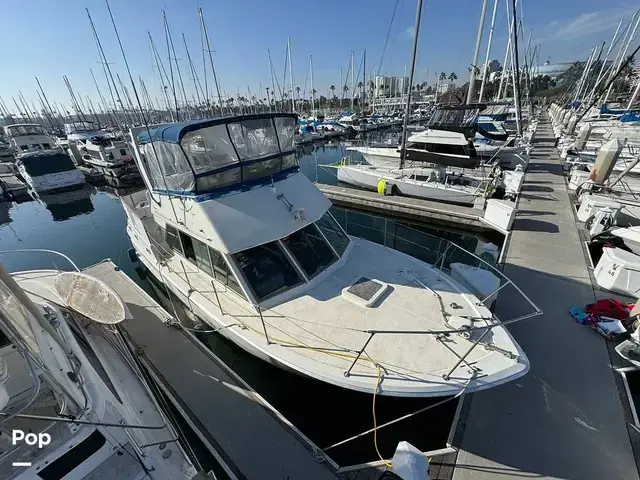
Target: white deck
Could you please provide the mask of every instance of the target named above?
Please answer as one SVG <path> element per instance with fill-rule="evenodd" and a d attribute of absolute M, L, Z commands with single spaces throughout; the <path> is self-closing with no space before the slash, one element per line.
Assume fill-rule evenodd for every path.
<path fill-rule="evenodd" d="M 272 345 L 267 343 L 259 315 L 239 297 L 216 284 L 224 316 L 220 312 L 210 278 L 190 263 L 173 256 L 159 274 L 154 261 L 139 253 L 141 260 L 193 309 L 200 317 L 216 327 L 233 324 L 220 332 L 255 355 L 297 372 L 343 387 L 372 393 L 376 387 L 378 374 L 377 363 L 383 368 L 382 394 L 401 396 L 435 396 L 456 394 L 468 383 L 475 369 L 477 377 L 472 380 L 467 391 L 478 390 L 517 378 L 528 371 L 528 360 L 503 327 L 496 327 L 466 359 L 473 368 L 463 362 L 446 382 L 443 377 L 470 347 L 481 331 L 474 331 L 471 341 L 453 333 L 439 342 L 435 335 L 417 334 L 376 334 L 348 377 L 344 375 L 369 336 L 366 330 L 406 330 L 426 332 L 448 330 L 435 291 L 440 296 L 448 314 L 473 316 L 478 319 L 473 326 L 483 326 L 491 322 L 491 313 L 482 306 L 476 306 L 479 300 L 443 273 L 409 256 L 364 240 L 353 240 L 353 247 L 347 262 L 335 271 L 324 272 L 294 298 L 263 313 Z M 389 290 L 373 308 L 360 307 L 341 296 L 342 290 L 361 276 L 380 280 L 390 285 Z M 502 353 L 484 348 L 485 341 L 513 353 L 517 358 L 512 359 Z M 420 286 L 402 270 L 411 271 L 429 290 Z M 192 292 L 187 301 L 187 293 L 191 288 Z"/>

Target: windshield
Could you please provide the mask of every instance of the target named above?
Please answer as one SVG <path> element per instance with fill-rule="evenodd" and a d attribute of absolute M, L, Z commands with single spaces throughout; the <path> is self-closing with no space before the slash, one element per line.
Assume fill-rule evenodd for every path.
<path fill-rule="evenodd" d="M 245 277 L 255 296 L 258 301 L 283 292 L 303 282 L 301 278 L 278 242 L 270 242 L 232 255 L 232 257 Z"/>
<path fill-rule="evenodd" d="M 39 125 L 15 125 L 6 127 L 7 135 L 17 137 L 15 136 L 34 135 L 46 135 L 45 129 Z"/>
<path fill-rule="evenodd" d="M 329 212 L 326 212 L 322 218 L 316 222 L 316 225 L 326 238 L 339 256 L 342 256 L 349 243 L 349 238 Z"/>
<path fill-rule="evenodd" d="M 25 168 L 25 169 L 30 176 L 35 177 L 55 173 L 74 170 L 75 166 L 69 156 L 61 153 L 50 155 L 37 155 L 28 157 L 24 157 L 20 159 Z"/>
<path fill-rule="evenodd" d="M 287 237 L 283 238 L 283 242 L 287 247 L 306 274 L 310 278 L 316 275 L 338 259 L 315 225 L 311 224 L 295 232 Z"/>

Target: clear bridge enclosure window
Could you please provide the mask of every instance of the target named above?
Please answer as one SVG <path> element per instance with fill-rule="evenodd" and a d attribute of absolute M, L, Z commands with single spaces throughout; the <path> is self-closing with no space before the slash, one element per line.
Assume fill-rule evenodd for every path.
<path fill-rule="evenodd" d="M 252 160 L 276 154 L 280 151 L 273 123 L 270 117 L 265 119 L 259 119 L 247 120 L 237 123 L 231 123 L 228 125 L 231 138 L 242 160 Z"/>
<path fill-rule="evenodd" d="M 147 166 L 152 183 L 155 188 L 159 188 L 176 191 L 192 191 L 195 186 L 194 176 L 188 161 L 179 145 L 177 144 L 160 141 L 155 142 L 142 145 L 142 149 L 147 161 Z"/>
<path fill-rule="evenodd" d="M 296 123 L 295 118 L 289 117 L 275 117 L 275 123 L 281 151 L 286 152 L 295 149 L 294 140 L 294 135 Z"/>
<path fill-rule="evenodd" d="M 237 163 L 238 159 L 235 153 L 234 148 L 229 139 L 225 125 L 215 125 L 195 131 L 186 133 L 181 141 L 181 145 L 190 161 L 196 174 L 200 174 L 208 172 Z"/>

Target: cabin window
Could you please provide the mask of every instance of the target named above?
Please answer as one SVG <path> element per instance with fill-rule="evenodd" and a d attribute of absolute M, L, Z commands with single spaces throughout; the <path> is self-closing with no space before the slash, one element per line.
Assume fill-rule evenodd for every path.
<path fill-rule="evenodd" d="M 213 277 L 244 298 L 244 294 L 237 281 L 233 273 L 229 268 L 227 263 L 221 253 L 209 247 L 209 253 L 213 270 Z"/>
<path fill-rule="evenodd" d="M 194 248 L 192 238 L 181 231 L 179 231 L 179 235 L 182 246 L 183 252 L 185 258 L 191 261 L 196 262 L 196 260 Z"/>
<path fill-rule="evenodd" d="M 322 232 L 339 256 L 342 256 L 349 243 L 349 238 L 329 212 L 326 212 L 323 217 L 316 222 L 316 225 Z"/>
<path fill-rule="evenodd" d="M 165 237 L 167 244 L 174 250 L 183 255 L 182 246 L 179 238 L 177 229 L 168 224 L 166 226 Z"/>
<path fill-rule="evenodd" d="M 212 277 L 214 276 L 209 256 L 208 249 L 207 245 L 200 241 L 194 238 L 191 238 L 195 258 L 195 262 L 198 268 L 206 273 Z"/>
<path fill-rule="evenodd" d="M 33 149 L 39 149 L 41 148 L 40 145 L 41 144 L 32 144 L 31 147 Z"/>
<path fill-rule="evenodd" d="M 21 150 L 25 150 L 24 151 L 28 150 L 29 146 L 28 148 L 28 145 L 20 145 Z"/>
<path fill-rule="evenodd" d="M 319 232 L 315 225 L 311 224 L 282 239 L 283 242 L 287 247 L 308 277 L 313 277 L 325 269 L 335 261 L 336 257 L 333 251 Z"/>
<path fill-rule="evenodd" d="M 44 143 L 42 144 L 44 149 L 50 149 L 51 147 L 49 143 Z"/>
<path fill-rule="evenodd" d="M 277 241 L 271 242 L 231 255 L 245 277 L 255 296 L 259 301 L 288 290 L 302 283 L 302 279 Z"/>
<path fill-rule="evenodd" d="M 127 151 L 124 149 L 120 149 L 119 152 L 120 150 L 120 154 L 121 156 L 125 156 L 127 155 Z"/>

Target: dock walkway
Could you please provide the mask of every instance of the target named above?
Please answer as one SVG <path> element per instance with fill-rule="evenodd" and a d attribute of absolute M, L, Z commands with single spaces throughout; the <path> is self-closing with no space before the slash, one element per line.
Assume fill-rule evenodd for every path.
<path fill-rule="evenodd" d="M 83 270 L 88 274 L 100 279 L 116 291 L 127 305 L 134 319 L 121 324 L 154 377 L 160 379 L 162 387 L 230 477 L 234 479 L 264 480 L 275 479 L 337 479 L 333 465 L 320 462 L 311 445 L 280 417 L 247 385 L 236 376 L 220 361 L 184 331 L 162 324 L 170 316 L 153 299 L 136 288 L 134 282 L 108 260 Z"/>
<path fill-rule="evenodd" d="M 431 224 L 438 224 L 450 227 L 454 225 L 465 230 L 482 231 L 492 230 L 494 229 L 483 220 L 484 211 L 467 206 L 456 205 L 416 198 L 392 196 L 383 196 L 377 193 L 350 187 L 322 184 L 317 184 L 318 189 L 334 204 L 339 207 L 361 210 L 383 215 L 407 219 L 413 222 L 423 222 Z"/>
<path fill-rule="evenodd" d="M 638 472 L 610 357 L 605 340 L 593 331 L 574 322 L 567 311 L 573 305 L 583 306 L 595 298 L 559 158 L 553 148 L 554 140 L 549 122 L 545 118 L 539 126 L 513 230 L 506 246 L 505 273 L 544 311 L 544 316 L 512 325 L 509 329 L 530 358 L 531 370 L 524 378 L 473 395 L 453 480 L 509 478 L 621 479 L 629 480 L 638 479 Z M 514 309 L 509 298 L 500 297 L 497 308 L 500 316 Z"/>

